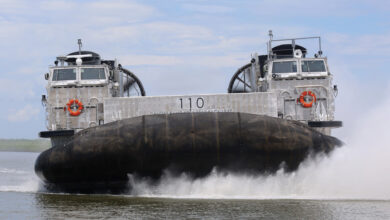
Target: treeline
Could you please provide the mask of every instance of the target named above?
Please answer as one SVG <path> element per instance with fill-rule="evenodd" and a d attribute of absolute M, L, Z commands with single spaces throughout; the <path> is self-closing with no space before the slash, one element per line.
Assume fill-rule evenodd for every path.
<path fill-rule="evenodd" d="M 4 151 L 25 152 L 40 152 L 47 149 L 51 146 L 50 144 L 50 140 L 48 139 L 0 139 L 0 151 Z"/>

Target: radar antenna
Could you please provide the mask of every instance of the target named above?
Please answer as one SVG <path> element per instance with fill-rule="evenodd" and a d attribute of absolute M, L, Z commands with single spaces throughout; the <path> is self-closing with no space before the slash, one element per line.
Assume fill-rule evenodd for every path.
<path fill-rule="evenodd" d="M 79 55 L 81 55 L 82 41 L 82 39 L 78 39 L 79 53 Z"/>

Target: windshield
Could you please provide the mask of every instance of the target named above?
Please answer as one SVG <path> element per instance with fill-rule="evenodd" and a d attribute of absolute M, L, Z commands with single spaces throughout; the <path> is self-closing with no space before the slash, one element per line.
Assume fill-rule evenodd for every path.
<path fill-rule="evenodd" d="M 76 69 L 74 68 L 70 68 L 72 69 L 54 69 L 53 74 L 52 81 L 72 80 L 76 80 Z"/>
<path fill-rule="evenodd" d="M 312 60 L 308 61 L 303 61 L 301 62 L 302 68 L 302 72 L 326 72 L 325 67 L 323 60 Z"/>
<path fill-rule="evenodd" d="M 288 73 L 297 72 L 297 65 L 296 61 L 287 61 L 283 62 L 274 62 L 273 64 L 272 73 Z"/>
<path fill-rule="evenodd" d="M 105 74 L 104 68 L 81 68 L 81 80 L 98 79 L 106 79 Z"/>

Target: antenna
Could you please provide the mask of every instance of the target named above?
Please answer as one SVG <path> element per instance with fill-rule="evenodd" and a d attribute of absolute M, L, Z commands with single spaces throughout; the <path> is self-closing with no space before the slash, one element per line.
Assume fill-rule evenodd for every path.
<path fill-rule="evenodd" d="M 270 41 L 269 39 L 267 46 L 268 54 L 268 58 L 269 60 L 272 55 L 272 46 L 273 34 L 272 30 L 269 30 L 269 35 Z"/>
<path fill-rule="evenodd" d="M 79 51 L 79 55 L 81 55 L 82 39 L 78 39 Z"/>

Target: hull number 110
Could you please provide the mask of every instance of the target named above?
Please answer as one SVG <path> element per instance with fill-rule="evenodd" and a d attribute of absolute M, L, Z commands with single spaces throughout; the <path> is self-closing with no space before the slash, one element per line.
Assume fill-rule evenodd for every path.
<path fill-rule="evenodd" d="M 197 98 L 193 98 L 189 97 L 190 98 L 179 98 L 180 104 L 180 108 L 183 109 L 187 109 L 189 108 L 190 110 L 194 108 L 198 108 L 199 109 L 203 108 L 205 103 L 203 98 L 201 97 Z"/>

